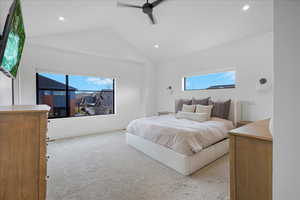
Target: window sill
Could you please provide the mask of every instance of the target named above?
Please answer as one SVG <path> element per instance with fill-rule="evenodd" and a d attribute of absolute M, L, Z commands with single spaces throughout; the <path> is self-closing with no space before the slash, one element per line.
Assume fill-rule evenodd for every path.
<path fill-rule="evenodd" d="M 107 117 L 116 116 L 117 115 L 116 113 L 114 114 L 99 115 L 82 116 L 79 116 L 65 117 L 47 118 L 52 121 L 52 120 L 67 119 L 72 119 L 76 118 L 74 119 L 81 118 L 86 118 L 90 117 L 88 118 L 95 117 L 99 117 L 99 116 L 103 117 Z"/>
<path fill-rule="evenodd" d="M 206 89 L 187 89 L 181 90 L 185 92 L 194 91 L 206 91 L 219 90 L 223 90 L 236 89 L 236 87 L 232 88 L 220 88 Z"/>

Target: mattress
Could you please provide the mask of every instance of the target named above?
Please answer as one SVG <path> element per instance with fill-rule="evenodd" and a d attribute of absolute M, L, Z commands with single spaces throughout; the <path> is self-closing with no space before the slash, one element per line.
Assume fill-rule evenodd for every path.
<path fill-rule="evenodd" d="M 212 118 L 211 120 L 203 122 L 197 122 L 185 119 L 178 119 L 173 115 L 164 115 L 162 116 L 157 116 L 145 118 L 138 119 L 133 121 L 128 125 L 127 130 L 131 134 L 141 137 L 152 142 L 163 146 L 172 150 L 176 152 L 187 156 L 191 156 L 216 143 L 227 138 L 229 130 L 234 128 L 233 124 L 231 121 L 218 118 Z"/>

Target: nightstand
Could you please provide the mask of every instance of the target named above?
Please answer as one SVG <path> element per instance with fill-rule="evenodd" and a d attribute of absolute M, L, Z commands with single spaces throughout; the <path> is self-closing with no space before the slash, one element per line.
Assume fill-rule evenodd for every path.
<path fill-rule="evenodd" d="M 240 121 L 238 122 L 237 123 L 237 128 L 244 126 L 248 124 L 253 123 L 253 121 Z"/>
<path fill-rule="evenodd" d="M 158 112 L 158 116 L 165 115 L 175 114 L 173 112 L 165 111 L 160 111 L 162 112 Z"/>

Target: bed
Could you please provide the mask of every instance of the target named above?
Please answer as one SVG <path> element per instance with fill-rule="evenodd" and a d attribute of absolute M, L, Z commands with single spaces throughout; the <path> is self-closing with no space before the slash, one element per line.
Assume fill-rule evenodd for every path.
<path fill-rule="evenodd" d="M 226 154 L 228 153 L 229 148 L 228 131 L 234 128 L 234 125 L 236 121 L 236 104 L 233 104 L 230 114 L 230 120 L 215 118 L 205 122 L 199 122 L 183 119 L 178 119 L 173 115 L 166 115 L 143 118 L 132 121 L 127 128 L 127 144 L 131 146 L 169 167 L 184 175 L 189 175 Z"/>

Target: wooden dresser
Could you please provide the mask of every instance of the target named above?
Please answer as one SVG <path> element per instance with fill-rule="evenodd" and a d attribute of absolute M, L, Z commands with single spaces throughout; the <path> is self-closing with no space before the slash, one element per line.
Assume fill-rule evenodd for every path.
<path fill-rule="evenodd" d="M 233 130 L 230 133 L 230 192 L 231 200 L 272 200 L 272 136 L 269 130 L 269 120 L 265 120 L 261 121 L 258 121 Z"/>
<path fill-rule="evenodd" d="M 14 106 L 0 107 L 0 200 L 46 200 L 46 143 L 47 123 L 49 107 L 47 106 L 42 105 L 38 106 Z"/>

